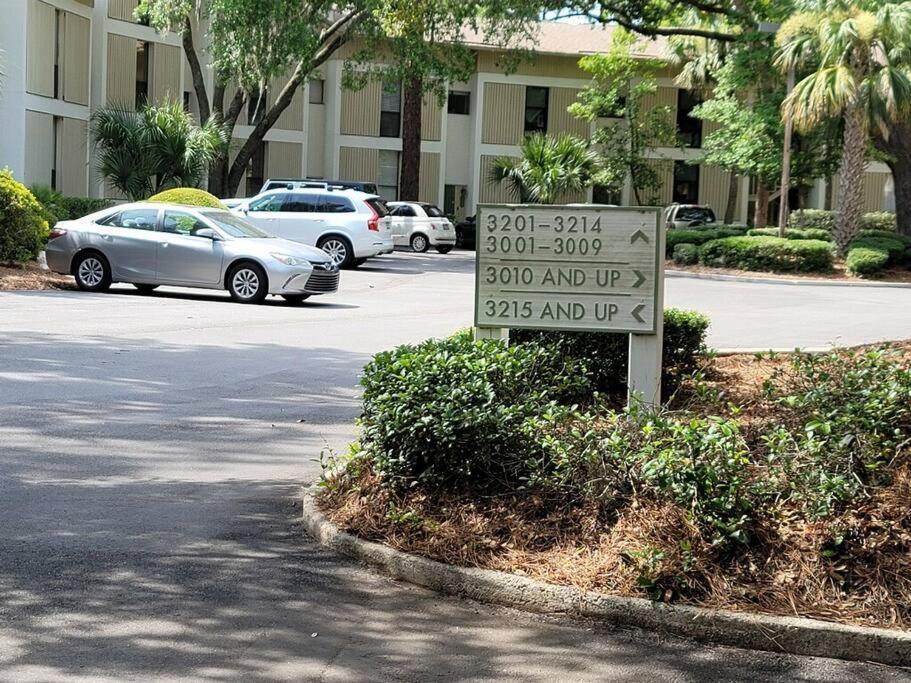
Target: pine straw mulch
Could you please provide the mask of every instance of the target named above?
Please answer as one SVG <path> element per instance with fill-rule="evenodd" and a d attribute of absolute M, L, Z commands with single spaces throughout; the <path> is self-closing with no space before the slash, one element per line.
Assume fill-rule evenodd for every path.
<path fill-rule="evenodd" d="M 811 524 L 786 512 L 754 529 L 751 542 L 721 557 L 680 506 L 633 497 L 607 509 L 594 503 L 568 503 L 530 494 L 495 497 L 430 495 L 417 491 L 401 494 L 385 489 L 369 468 L 335 479 L 320 495 L 320 507 L 344 532 L 453 565 L 506 571 L 555 584 L 625 596 L 634 596 L 707 607 L 807 617 L 854 624 L 905 629 L 911 627 L 911 460 L 894 465 L 892 482 L 835 517 Z M 785 359 L 740 355 L 713 359 L 707 371 L 711 382 L 744 407 L 745 431 L 753 420 L 762 421 L 756 396 L 764 381 Z M 911 360 L 911 343 L 899 346 Z M 833 538 L 844 539 L 833 546 Z"/>
<path fill-rule="evenodd" d="M 789 280 L 799 281 L 804 280 L 822 280 L 845 281 L 857 283 L 870 282 L 886 282 L 911 283 L 911 272 L 908 268 L 894 267 L 885 268 L 874 275 L 861 277 L 848 273 L 843 262 L 836 262 L 831 271 L 818 273 L 790 273 L 759 271 L 752 271 L 730 268 L 712 267 L 699 264 L 679 264 L 672 260 L 666 260 L 665 265 L 666 270 L 703 274 L 736 276 L 741 277 L 755 277 L 768 279 Z"/>
<path fill-rule="evenodd" d="M 6 264 L 0 263 L 0 291 L 9 290 L 36 290 L 59 289 L 75 289 L 75 280 L 70 276 L 58 274 L 41 268 L 37 263 L 30 262 L 23 264 Z"/>

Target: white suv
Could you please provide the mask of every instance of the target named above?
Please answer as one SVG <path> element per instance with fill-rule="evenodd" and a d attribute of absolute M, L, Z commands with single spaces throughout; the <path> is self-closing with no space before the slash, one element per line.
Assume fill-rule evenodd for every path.
<path fill-rule="evenodd" d="M 322 189 L 303 188 L 299 189 L 280 189 L 264 192 L 232 209 L 265 231 L 275 236 L 322 248 L 339 267 L 353 267 L 362 264 L 367 258 L 393 252 L 393 239 L 386 206 L 378 196 L 350 190 L 335 191 Z"/>
<path fill-rule="evenodd" d="M 388 203 L 389 215 L 392 226 L 393 240 L 397 246 L 410 246 L 415 252 L 422 253 L 427 251 L 430 246 L 434 246 L 439 253 L 446 254 L 456 246 L 456 233 L 453 225 L 438 207 L 428 203 L 395 201 Z"/>

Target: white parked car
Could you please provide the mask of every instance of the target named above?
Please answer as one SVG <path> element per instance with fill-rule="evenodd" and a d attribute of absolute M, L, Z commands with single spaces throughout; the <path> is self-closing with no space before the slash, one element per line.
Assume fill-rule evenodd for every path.
<path fill-rule="evenodd" d="M 319 248 L 328 253 L 334 263 L 341 267 L 356 267 L 371 257 L 392 252 L 394 247 L 387 208 L 380 197 L 351 190 L 332 190 L 304 188 L 266 191 L 231 210 L 270 234 Z"/>
<path fill-rule="evenodd" d="M 456 232 L 453 225 L 440 209 L 430 203 L 397 201 L 388 203 L 394 243 L 398 246 L 410 246 L 415 252 L 424 253 L 432 246 L 439 252 L 445 254 L 452 250 L 456 244 Z"/>

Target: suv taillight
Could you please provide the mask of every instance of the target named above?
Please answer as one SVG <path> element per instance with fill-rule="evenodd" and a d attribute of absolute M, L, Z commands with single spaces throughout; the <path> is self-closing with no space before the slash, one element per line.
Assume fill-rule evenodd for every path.
<path fill-rule="evenodd" d="M 67 234 L 67 230 L 60 228 L 53 228 L 49 234 L 48 239 L 51 240 L 58 238 Z"/>
<path fill-rule="evenodd" d="M 368 230 L 376 232 L 379 232 L 379 223 L 380 217 L 378 213 L 371 203 L 366 204 L 370 209 L 372 216 L 367 222 Z"/>

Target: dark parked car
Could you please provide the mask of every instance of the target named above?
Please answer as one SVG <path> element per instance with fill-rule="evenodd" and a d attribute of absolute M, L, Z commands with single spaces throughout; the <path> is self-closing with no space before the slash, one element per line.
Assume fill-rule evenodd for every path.
<path fill-rule="evenodd" d="M 469 249 L 474 249 L 476 242 L 476 216 L 469 216 L 455 224 L 456 236 L 456 246 L 460 248 Z"/>

